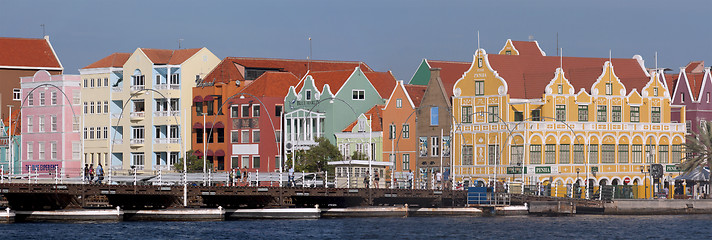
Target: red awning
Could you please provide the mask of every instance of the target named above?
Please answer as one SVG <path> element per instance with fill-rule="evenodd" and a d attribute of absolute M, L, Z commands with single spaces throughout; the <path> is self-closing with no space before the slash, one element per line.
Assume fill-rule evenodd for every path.
<path fill-rule="evenodd" d="M 209 96 L 205 96 L 203 99 L 203 101 L 212 101 L 214 99 L 212 95 L 207 95 Z"/>
<path fill-rule="evenodd" d="M 202 152 L 198 150 L 196 151 L 194 151 L 193 155 L 196 156 L 202 156 Z"/>
<path fill-rule="evenodd" d="M 208 128 L 212 128 L 212 122 L 206 122 L 205 124 L 205 128 L 210 129 Z"/>
<path fill-rule="evenodd" d="M 195 124 L 194 122 L 193 128 L 196 129 L 202 129 L 203 127 L 203 125 L 201 123 L 197 122 Z"/>
<path fill-rule="evenodd" d="M 195 102 L 203 102 L 203 98 L 200 96 L 195 96 L 193 100 Z"/>
<path fill-rule="evenodd" d="M 219 121 L 220 122 L 217 122 L 214 126 L 214 128 L 224 128 L 224 124 L 223 123 Z"/>
<path fill-rule="evenodd" d="M 225 156 L 225 152 L 222 150 L 218 150 L 215 152 L 215 156 Z"/>
<path fill-rule="evenodd" d="M 207 154 L 205 155 L 210 156 L 214 156 L 214 154 L 212 150 L 207 150 Z"/>

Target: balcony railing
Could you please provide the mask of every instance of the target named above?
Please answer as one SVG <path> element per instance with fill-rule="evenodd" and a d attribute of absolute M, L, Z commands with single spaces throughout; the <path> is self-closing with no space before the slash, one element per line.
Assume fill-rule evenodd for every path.
<path fill-rule="evenodd" d="M 139 91 L 145 89 L 145 85 L 133 85 L 129 88 L 131 88 L 131 91 Z"/>
<path fill-rule="evenodd" d="M 176 138 L 155 138 L 154 141 L 154 143 L 159 144 L 175 144 L 180 143 L 180 139 Z"/>
<path fill-rule="evenodd" d="M 145 112 L 132 112 L 131 111 L 130 116 L 132 119 L 141 118 L 141 119 L 145 117 Z"/>
<path fill-rule="evenodd" d="M 131 145 L 143 145 L 145 143 L 145 139 L 131 139 L 130 142 Z"/>
<path fill-rule="evenodd" d="M 158 84 L 153 87 L 157 90 L 178 90 L 180 89 L 180 85 L 176 84 Z"/>
<path fill-rule="evenodd" d="M 180 112 L 178 111 L 156 111 L 158 112 L 154 112 L 154 116 L 159 117 L 165 117 L 180 116 Z"/>

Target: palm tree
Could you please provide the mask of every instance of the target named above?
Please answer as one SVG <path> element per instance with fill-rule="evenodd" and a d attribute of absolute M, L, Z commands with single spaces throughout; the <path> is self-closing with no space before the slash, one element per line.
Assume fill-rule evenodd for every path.
<path fill-rule="evenodd" d="M 700 126 L 698 133 L 693 133 L 693 135 L 688 137 L 685 146 L 685 151 L 693 154 L 688 154 L 683 160 L 681 167 L 682 171 L 686 173 L 693 171 L 698 167 L 702 167 L 706 166 L 712 170 L 712 131 L 708 130 L 712 128 L 712 122 L 706 122 L 705 124 Z M 708 192 L 712 191 L 712 184 L 708 184 Z"/>

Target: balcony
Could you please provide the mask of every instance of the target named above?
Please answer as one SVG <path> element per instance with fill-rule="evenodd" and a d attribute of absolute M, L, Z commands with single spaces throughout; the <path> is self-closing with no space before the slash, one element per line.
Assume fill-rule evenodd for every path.
<path fill-rule="evenodd" d="M 180 143 L 180 139 L 176 138 L 156 138 L 155 140 L 154 138 L 154 143 L 157 144 L 176 144 Z"/>
<path fill-rule="evenodd" d="M 180 116 L 180 112 L 178 111 L 156 111 L 158 112 L 154 112 L 154 116 L 157 117 L 167 117 Z"/>
<path fill-rule="evenodd" d="M 153 87 L 157 90 L 178 90 L 180 89 L 180 85 L 176 84 L 158 84 Z"/>
<path fill-rule="evenodd" d="M 135 94 L 137 92 L 145 89 L 145 85 L 134 85 L 130 86 L 130 87 L 132 94 Z"/>
<path fill-rule="evenodd" d="M 131 120 L 143 120 L 145 117 L 145 112 L 131 112 L 130 115 Z"/>
<path fill-rule="evenodd" d="M 131 146 L 134 147 L 139 147 L 144 145 L 145 143 L 145 139 L 131 139 L 130 142 Z"/>

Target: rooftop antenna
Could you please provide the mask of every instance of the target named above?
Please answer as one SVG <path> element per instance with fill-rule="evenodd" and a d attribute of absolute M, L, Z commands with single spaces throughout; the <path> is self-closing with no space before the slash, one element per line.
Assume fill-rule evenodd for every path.
<path fill-rule="evenodd" d="M 609 80 L 608 78 L 609 83 L 611 82 L 611 78 L 612 64 L 612 51 L 613 50 L 609 49 L 609 71 L 608 76 L 609 74 Z"/>
<path fill-rule="evenodd" d="M 479 54 L 480 44 L 480 40 L 479 31 L 477 31 L 477 54 Z"/>
<path fill-rule="evenodd" d="M 309 56 L 307 57 L 308 61 L 308 71 L 310 71 L 310 66 L 312 55 L 312 38 L 310 37 L 308 38 L 309 42 Z"/>
<path fill-rule="evenodd" d="M 181 49 L 181 42 L 185 39 L 180 38 L 182 39 L 178 39 L 178 49 Z"/>
<path fill-rule="evenodd" d="M 657 72 L 658 66 L 658 56 L 657 56 L 658 54 L 656 50 L 655 55 L 655 68 Z"/>
<path fill-rule="evenodd" d="M 42 28 L 43 33 L 42 34 L 43 37 L 46 36 L 45 31 L 45 24 L 40 24 L 40 25 Z"/>
<path fill-rule="evenodd" d="M 560 48 L 560 67 L 563 72 L 563 48 Z M 558 48 L 557 50 L 559 50 Z"/>

